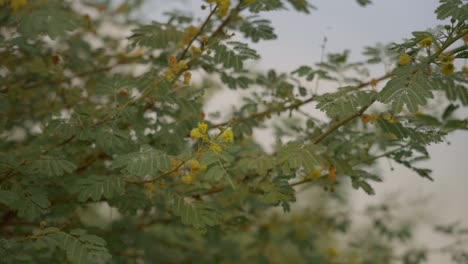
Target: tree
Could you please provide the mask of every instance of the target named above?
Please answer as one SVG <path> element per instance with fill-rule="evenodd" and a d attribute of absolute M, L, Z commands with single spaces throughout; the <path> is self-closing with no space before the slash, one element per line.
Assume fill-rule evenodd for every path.
<path fill-rule="evenodd" d="M 442 142 L 448 133 L 468 129 L 468 119 L 458 119 L 453 112 L 468 105 L 467 69 L 455 66 L 467 57 L 468 3 L 462 0 L 441 0 L 435 13 L 444 25 L 429 31 L 413 32 L 412 37 L 399 43 L 366 48 L 367 62 L 349 62 L 347 51 L 328 55 L 324 61 L 312 66 L 301 66 L 291 73 L 260 72 L 249 69 L 246 62 L 259 59 L 259 54 L 246 43 L 272 40 L 277 37 L 271 23 L 261 15 L 267 11 L 287 8 L 295 12 L 309 13 L 316 8 L 305 0 L 207 0 L 201 4 L 206 16 L 201 22 L 179 12 L 167 13 L 167 21 L 144 24 L 133 16 L 143 1 L 127 0 L 116 6 L 112 1 L 0 0 L 0 75 L 1 136 L 0 151 L 0 254 L 2 263 L 194 263 L 370 263 L 423 263 L 433 251 L 448 253 L 456 263 L 467 263 L 468 253 L 463 247 L 468 231 L 455 223 L 437 227 L 436 231 L 452 236 L 456 242 L 438 250 L 411 246 L 413 223 L 398 220 L 391 202 L 371 207 L 364 213 L 372 220 L 357 233 L 353 232 L 346 199 L 349 186 L 373 196 L 372 182 L 382 179 L 372 171 L 380 157 L 390 159 L 413 170 L 420 176 L 431 180 L 430 169 L 417 167 L 417 161 L 429 158 L 427 145 Z M 207 96 L 220 87 L 250 92 L 241 105 L 220 119 L 203 111 Z M 269 119 L 276 122 L 274 152 L 266 152 L 250 137 L 254 128 L 264 126 Z M 289 212 L 298 191 L 298 186 L 306 186 L 313 198 L 310 208 Z M 383 62 L 390 66 L 389 72 L 370 78 L 362 74 L 369 65 Z M 334 92 L 318 94 L 309 85 L 319 78 L 338 86 Z M 113 26 L 131 28 L 131 34 L 124 38 L 112 36 L 105 31 Z M 300 109 L 310 103 L 327 115 L 327 119 L 319 119 Z M 443 103 L 443 110 L 426 107 L 434 98 Z M 365 7 L 371 1 L 356 1 Z M 195 75 L 202 81 L 192 81 Z"/>

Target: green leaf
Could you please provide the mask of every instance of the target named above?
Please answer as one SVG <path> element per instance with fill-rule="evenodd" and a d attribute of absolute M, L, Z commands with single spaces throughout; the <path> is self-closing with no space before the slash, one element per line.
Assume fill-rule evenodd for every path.
<path fill-rule="evenodd" d="M 112 168 L 123 168 L 132 175 L 143 177 L 146 176 L 156 176 L 160 173 L 168 171 L 171 169 L 171 165 L 169 157 L 164 153 L 149 146 L 143 146 L 139 151 L 128 154 L 122 155 L 117 156 L 114 160 L 112 164 Z"/>
<path fill-rule="evenodd" d="M 302 167 L 307 173 L 313 170 L 322 165 L 322 160 L 320 157 L 323 151 L 323 148 L 313 144 L 304 145 L 297 142 L 293 142 L 286 145 L 279 150 L 277 160 L 278 164 L 286 164 L 290 170 L 294 170 L 298 169 Z"/>
<path fill-rule="evenodd" d="M 39 245 L 45 245 L 46 247 L 53 248 L 57 247 L 65 251 L 69 262 L 78 264 L 95 263 L 108 263 L 112 257 L 106 247 L 106 242 L 101 238 L 94 235 L 87 234 L 86 231 L 81 229 L 73 230 L 68 233 L 59 230 L 58 228 L 51 227 L 49 228 L 41 229 L 33 234 L 33 237 L 37 238 L 36 240 Z"/>
<path fill-rule="evenodd" d="M 119 196 L 115 196 L 109 200 L 109 204 L 114 207 L 117 207 L 121 213 L 131 215 L 135 215 L 138 210 L 146 208 L 149 206 L 149 201 L 144 191 L 141 187 L 134 185 L 127 185 L 127 187 L 124 194 Z M 118 193 L 113 193 L 116 194 Z"/>
<path fill-rule="evenodd" d="M 269 156 L 264 153 L 260 152 L 254 152 L 244 157 L 238 162 L 238 166 L 241 168 L 246 169 L 250 169 L 254 171 L 260 175 L 266 175 L 267 172 L 272 169 L 276 166 L 276 161 L 273 157 Z"/>
<path fill-rule="evenodd" d="M 226 45 L 219 44 L 214 47 L 215 54 L 213 60 L 214 58 L 215 63 L 219 63 L 223 65 L 223 67 L 228 69 L 232 68 L 237 71 L 241 70 L 243 67 L 243 61 L 250 59 L 259 59 L 260 57 L 255 50 L 249 48 L 247 44 L 243 43 L 232 41 L 226 43 Z"/>
<path fill-rule="evenodd" d="M 462 103 L 463 107 L 468 105 L 468 89 L 466 85 L 466 84 L 466 80 L 461 80 L 465 82 L 464 84 L 458 82 L 457 83 L 455 78 L 440 78 L 435 80 L 436 89 L 444 91 L 446 95 L 448 100 L 452 101 L 456 101 L 458 100 Z"/>
<path fill-rule="evenodd" d="M 11 191 L 2 191 L 0 194 L 0 202 L 4 203 L 12 209 L 17 211 L 18 217 L 30 220 L 34 220 L 38 219 L 41 215 L 45 213 L 50 206 L 47 194 L 44 190 L 33 186 L 32 186 L 25 189 L 15 188 Z"/>
<path fill-rule="evenodd" d="M 361 91 L 353 92 L 356 88 L 350 87 L 340 89 L 337 93 L 328 93 L 318 97 L 317 99 L 318 103 L 316 108 L 326 112 L 328 116 L 334 118 L 338 118 L 351 115 L 360 111 L 364 107 L 370 104 L 374 99 L 377 94 L 373 91 Z"/>
<path fill-rule="evenodd" d="M 69 161 L 65 160 L 64 158 L 48 156 L 43 156 L 38 160 L 34 161 L 30 166 L 36 172 L 42 175 L 45 175 L 49 177 L 56 177 L 64 175 L 66 173 L 71 173 L 77 168 L 74 164 Z"/>
<path fill-rule="evenodd" d="M 463 4 L 462 0 L 440 0 L 440 5 L 435 11 L 436 14 L 438 19 L 442 20 L 452 17 L 450 18 L 456 19 L 462 21 L 466 20 L 468 17 L 468 4 Z"/>
<path fill-rule="evenodd" d="M 51 3 L 37 5 L 26 14 L 20 14 L 18 29 L 23 36 L 29 38 L 34 38 L 45 33 L 53 39 L 59 36 L 63 36 L 68 32 L 76 29 L 80 24 L 78 17 L 68 9 L 66 9 L 58 2 L 51 1 Z"/>
<path fill-rule="evenodd" d="M 140 46 L 147 47 L 155 49 L 163 49 L 167 48 L 171 45 L 177 44 L 180 40 L 183 33 L 177 30 L 175 27 L 154 22 L 150 25 L 143 25 L 131 31 L 133 34 L 129 38 L 129 39 L 133 46 Z"/>
<path fill-rule="evenodd" d="M 0 190 L 0 203 L 8 206 L 8 207 L 12 208 L 19 198 L 18 194 L 14 192 L 5 190 Z"/>
<path fill-rule="evenodd" d="M 183 224 L 192 226 L 202 232 L 205 232 L 207 227 L 218 225 L 220 221 L 221 215 L 219 211 L 204 204 L 194 202 L 190 203 L 184 200 L 184 198 L 178 195 L 173 194 L 171 207 L 175 215 L 180 216 Z"/>
<path fill-rule="evenodd" d="M 219 182 L 223 179 L 227 177 L 229 177 L 228 176 L 223 168 L 218 165 L 215 165 L 209 168 L 208 168 L 204 175 L 205 178 L 210 181 Z"/>
<path fill-rule="evenodd" d="M 115 196 L 123 194 L 125 190 L 125 182 L 121 178 L 109 176 L 101 176 L 94 175 L 87 177 L 83 178 L 79 178 L 74 184 L 72 188 L 73 192 L 78 194 L 78 201 L 85 202 L 90 199 L 93 201 L 100 201 L 103 197 L 107 199 L 113 198 Z"/>
<path fill-rule="evenodd" d="M 356 177 L 352 177 L 352 184 L 353 188 L 357 189 L 361 189 L 365 191 L 368 195 L 375 195 L 375 192 L 371 185 L 369 185 L 366 181 Z"/>
<path fill-rule="evenodd" d="M 398 139 L 403 139 L 408 138 L 419 144 L 424 145 L 428 145 L 432 143 L 437 143 L 442 142 L 444 133 L 433 128 L 419 127 L 406 127 L 399 123 L 391 123 L 385 120 L 379 120 L 377 124 L 378 124 L 381 129 L 388 135 L 390 134 L 395 136 Z"/>
<path fill-rule="evenodd" d="M 239 30 L 244 33 L 244 37 L 251 39 L 254 43 L 256 43 L 261 40 L 270 40 L 278 38 L 274 32 L 273 26 L 272 28 L 269 20 L 263 19 L 257 19 L 259 20 L 247 21 L 245 22 L 241 25 Z"/>
<path fill-rule="evenodd" d="M 423 72 L 423 70 L 408 66 L 396 70 L 394 73 L 395 76 L 388 82 L 379 94 L 379 101 L 386 104 L 392 103 L 392 111 L 395 113 L 400 113 L 405 105 L 410 112 L 414 112 L 418 111 L 419 106 L 423 106 L 427 104 L 427 100 L 433 98 L 432 90 L 434 90 L 433 84 L 429 78 L 428 74 Z"/>
<path fill-rule="evenodd" d="M 258 13 L 264 11 L 272 11 L 277 10 L 285 8 L 284 7 L 280 0 L 256 0 L 249 4 L 249 10 L 254 13 Z"/>

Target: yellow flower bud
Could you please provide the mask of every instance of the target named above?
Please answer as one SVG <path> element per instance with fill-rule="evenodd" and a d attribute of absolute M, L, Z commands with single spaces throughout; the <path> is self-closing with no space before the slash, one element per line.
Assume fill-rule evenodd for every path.
<path fill-rule="evenodd" d="M 199 122 L 197 126 L 199 130 L 202 134 L 206 134 L 208 129 L 208 125 L 204 122 Z"/>
<path fill-rule="evenodd" d="M 409 55 L 405 53 L 406 54 L 401 54 L 399 57 L 399 61 L 398 59 L 399 65 L 403 65 L 402 66 L 410 64 L 412 60 L 412 57 Z"/>
<path fill-rule="evenodd" d="M 190 133 L 190 137 L 193 139 L 199 139 L 203 137 L 204 135 L 200 130 L 199 128 L 196 128 L 192 129 Z"/>
<path fill-rule="evenodd" d="M 433 40 L 432 36 L 428 36 L 424 38 L 418 42 L 418 45 L 422 48 L 426 48 L 431 46 Z"/>
<path fill-rule="evenodd" d="M 228 129 L 224 131 L 223 131 L 220 136 L 221 139 L 225 142 L 232 142 L 234 139 L 234 135 L 232 131 L 233 130 Z"/>
<path fill-rule="evenodd" d="M 453 73 L 455 69 L 455 67 L 453 63 L 447 63 L 442 66 L 441 70 L 440 70 L 443 75 L 448 76 L 452 74 L 453 74 Z"/>
<path fill-rule="evenodd" d="M 189 175 L 184 175 L 181 180 L 182 180 L 182 183 L 187 184 L 192 184 L 194 179 L 194 177 L 192 175 L 188 174 Z"/>
<path fill-rule="evenodd" d="M 215 153 L 218 153 L 222 151 L 223 150 L 221 146 L 215 143 L 213 145 L 212 143 L 209 147 L 209 149 Z"/>
<path fill-rule="evenodd" d="M 167 60 L 168 65 L 171 67 L 175 66 L 177 62 L 177 58 L 174 56 L 172 55 L 168 57 Z"/>

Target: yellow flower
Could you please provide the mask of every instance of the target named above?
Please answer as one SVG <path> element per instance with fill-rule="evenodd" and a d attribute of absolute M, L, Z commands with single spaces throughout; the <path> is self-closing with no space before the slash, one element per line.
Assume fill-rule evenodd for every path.
<path fill-rule="evenodd" d="M 217 14 L 223 17 L 226 16 L 229 10 L 230 4 L 230 0 L 206 0 L 206 2 L 211 3 L 215 3 L 218 5 Z"/>
<path fill-rule="evenodd" d="M 397 123 L 398 121 L 394 116 L 387 113 L 386 113 L 382 115 L 382 118 L 390 123 Z"/>
<path fill-rule="evenodd" d="M 203 137 L 204 135 L 200 130 L 199 128 L 196 128 L 192 129 L 190 133 L 190 137 L 193 139 L 198 139 Z"/>
<path fill-rule="evenodd" d="M 412 60 L 412 57 L 409 55 L 405 53 L 406 54 L 401 54 L 399 57 L 399 61 L 398 59 L 399 65 L 403 65 L 402 66 L 410 64 Z"/>
<path fill-rule="evenodd" d="M 222 151 L 223 150 L 221 146 L 215 143 L 213 144 L 211 144 L 209 148 L 209 149 L 215 153 L 218 153 Z"/>
<path fill-rule="evenodd" d="M 455 69 L 455 67 L 453 63 L 447 63 L 442 66 L 441 70 L 440 70 L 443 75 L 448 76 L 452 74 L 453 74 L 453 73 Z"/>
<path fill-rule="evenodd" d="M 28 0 L 12 0 L 10 4 L 10 6 L 13 11 L 17 11 L 21 9 L 27 5 L 28 4 Z"/>
<path fill-rule="evenodd" d="M 184 75 L 184 84 L 188 85 L 190 82 L 192 74 L 189 72 L 185 72 Z"/>
<path fill-rule="evenodd" d="M 327 254 L 329 258 L 334 258 L 338 256 L 338 254 L 337 250 L 333 247 L 329 247 L 327 250 Z"/>
<path fill-rule="evenodd" d="M 184 35 L 182 36 L 181 43 L 182 45 L 186 45 L 189 44 L 192 40 L 197 34 L 199 30 L 198 28 L 192 25 L 190 25 L 190 26 L 186 28 Z"/>
<path fill-rule="evenodd" d="M 439 60 L 444 64 L 448 64 L 453 62 L 454 60 L 454 56 L 449 53 L 443 53 L 439 55 Z"/>
<path fill-rule="evenodd" d="M 182 178 L 182 182 L 185 184 L 192 184 L 194 179 L 194 177 L 193 176 L 188 174 L 189 175 L 184 175 Z"/>
<path fill-rule="evenodd" d="M 361 116 L 361 120 L 365 123 L 367 124 L 368 123 L 374 124 L 377 119 L 378 121 L 378 116 L 373 115 L 369 115 L 365 114 Z"/>
<path fill-rule="evenodd" d="M 175 77 L 175 75 L 173 71 L 169 70 L 165 72 L 165 79 L 169 82 L 170 82 L 174 81 Z"/>
<path fill-rule="evenodd" d="M 174 56 L 172 55 L 168 57 L 167 60 L 168 65 L 171 67 L 175 66 L 177 62 L 177 58 Z"/>
<path fill-rule="evenodd" d="M 180 61 L 175 65 L 172 67 L 171 68 L 175 73 L 179 73 L 185 69 L 187 68 L 187 66 L 186 62 L 182 60 L 183 61 Z"/>
<path fill-rule="evenodd" d="M 230 5 L 230 0 L 218 0 L 216 1 L 218 4 L 218 8 L 217 13 L 222 17 L 226 16 L 228 13 Z"/>
<path fill-rule="evenodd" d="M 418 45 L 422 48 L 426 48 L 431 46 L 433 40 L 432 36 L 428 36 L 424 38 L 418 42 Z"/>
<path fill-rule="evenodd" d="M 191 46 L 191 49 L 192 53 L 197 54 L 201 54 L 202 50 L 201 52 L 201 49 L 195 46 Z"/>
<path fill-rule="evenodd" d="M 190 160 L 189 164 L 190 170 L 192 175 L 195 175 L 202 171 L 206 169 L 206 166 L 201 165 L 197 160 Z"/>
<path fill-rule="evenodd" d="M 317 169 L 316 170 L 312 170 L 309 174 L 307 178 L 313 180 L 318 180 L 321 176 L 321 171 Z"/>
<path fill-rule="evenodd" d="M 204 122 L 199 122 L 197 126 L 197 127 L 202 134 L 206 134 L 208 129 L 208 125 Z"/>
<path fill-rule="evenodd" d="M 223 131 L 220 136 L 223 141 L 226 142 L 232 142 L 234 139 L 234 135 L 232 131 L 233 130 L 228 129 L 224 131 Z"/>

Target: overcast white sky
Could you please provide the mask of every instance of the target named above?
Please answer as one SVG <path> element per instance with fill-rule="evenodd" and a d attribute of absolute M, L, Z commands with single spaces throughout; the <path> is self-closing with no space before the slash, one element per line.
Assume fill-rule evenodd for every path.
<path fill-rule="evenodd" d="M 267 13 L 267 17 L 272 21 L 279 39 L 254 45 L 263 58 L 257 67 L 266 69 L 273 68 L 284 71 L 290 71 L 304 64 L 311 65 L 320 60 L 320 46 L 325 35 L 328 39 L 326 52 L 339 52 L 349 48 L 352 52 L 352 58 L 357 60 L 362 58 L 360 54 L 364 46 L 380 43 L 398 42 L 406 37 L 410 37 L 412 31 L 421 31 L 441 23 L 435 19 L 434 11 L 438 5 L 438 0 L 373 0 L 374 4 L 365 8 L 359 7 L 354 0 L 319 0 L 311 2 L 320 9 L 307 15 L 284 11 Z M 394 164 L 396 170 L 390 173 L 388 162 L 383 162 L 382 166 L 385 183 L 376 185 L 377 195 L 372 197 L 353 191 L 357 207 L 383 199 L 393 193 L 398 193 L 408 198 L 430 197 L 430 211 L 442 221 L 451 222 L 458 219 L 468 226 L 468 212 L 466 204 L 468 200 L 468 179 L 466 162 L 468 161 L 468 132 L 452 134 L 447 139 L 452 145 L 442 144 L 429 147 L 432 158 L 426 165 L 434 170 L 435 183 L 428 181 Z M 158 19 L 163 11 L 175 6 L 203 15 L 199 8 L 201 1 L 180 0 L 169 3 L 162 0 L 155 0 L 145 13 L 148 19 Z M 435 247 L 444 242 L 437 240 L 429 241 Z M 435 258 L 431 263 L 450 263 Z M 426 241 L 432 237 L 423 234 L 420 239 Z"/>

